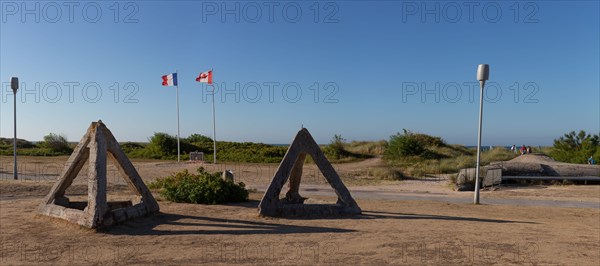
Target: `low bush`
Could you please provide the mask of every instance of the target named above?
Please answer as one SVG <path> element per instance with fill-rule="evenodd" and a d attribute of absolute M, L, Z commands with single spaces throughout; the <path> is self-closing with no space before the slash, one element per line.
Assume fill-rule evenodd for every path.
<path fill-rule="evenodd" d="M 414 138 L 414 135 L 405 129 L 404 134 L 398 133 L 390 137 L 390 139 L 388 147 L 384 154 L 385 159 L 396 160 L 404 158 L 402 157 L 414 156 L 418 156 L 425 152 L 426 150 L 425 146 L 416 139 L 418 138 Z"/>
<path fill-rule="evenodd" d="M 414 139 L 423 145 L 429 147 L 443 147 L 447 146 L 446 142 L 440 137 L 432 136 L 420 133 L 411 133 L 413 139 Z M 405 129 L 405 133 L 407 132 Z"/>
<path fill-rule="evenodd" d="M 335 134 L 330 143 L 330 144 L 323 149 L 324 154 L 330 159 L 333 160 L 338 160 L 342 158 L 347 156 L 349 154 L 344 148 L 345 141 L 346 141 L 341 135 Z"/>
<path fill-rule="evenodd" d="M 199 134 L 193 134 L 186 138 L 186 140 L 187 142 L 192 143 L 208 143 L 212 144 L 213 143 L 213 139 L 209 137 Z"/>
<path fill-rule="evenodd" d="M 404 133 L 398 133 L 390 137 L 388 146 L 384 153 L 384 158 L 389 161 L 393 161 L 404 160 L 405 158 L 416 157 L 424 159 L 439 159 L 445 157 L 441 154 L 437 153 L 434 148 L 446 147 L 445 141 L 438 137 L 434 137 L 423 134 L 416 134 L 404 129 Z"/>
<path fill-rule="evenodd" d="M 159 193 L 169 201 L 185 203 L 214 204 L 220 204 L 230 202 L 243 202 L 248 201 L 249 192 L 245 188 L 245 184 L 241 182 L 237 184 L 230 181 L 222 180 L 220 171 L 212 174 L 205 171 L 203 167 L 197 169 L 198 174 L 189 173 L 187 170 L 182 171 L 170 176 L 158 179 L 149 184 L 150 189 L 159 189 Z"/>
<path fill-rule="evenodd" d="M 70 154 L 73 150 L 70 146 L 65 136 L 61 134 L 59 134 L 49 133 L 48 135 L 44 136 L 44 141 L 39 144 L 42 148 L 46 148 L 52 151 L 53 152 L 59 153 Z"/>

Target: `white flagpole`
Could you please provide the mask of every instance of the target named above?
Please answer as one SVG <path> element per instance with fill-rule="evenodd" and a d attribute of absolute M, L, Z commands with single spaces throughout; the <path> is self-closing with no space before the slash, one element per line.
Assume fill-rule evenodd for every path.
<path fill-rule="evenodd" d="M 215 107 L 215 103 L 214 99 L 215 95 L 215 87 L 213 86 L 212 100 L 213 110 L 212 109 L 213 119 L 213 160 L 214 164 L 217 164 L 216 153 L 217 152 L 216 147 L 216 130 Z M 212 69 L 211 70 L 212 72 Z"/>
<path fill-rule="evenodd" d="M 176 102 L 177 108 L 176 106 L 177 112 L 177 151 L 178 155 L 177 158 L 177 162 L 180 162 L 180 128 L 179 109 L 179 90 L 178 81 L 177 79 L 176 92 Z M 176 69 L 176 76 L 178 76 L 177 71 Z"/>

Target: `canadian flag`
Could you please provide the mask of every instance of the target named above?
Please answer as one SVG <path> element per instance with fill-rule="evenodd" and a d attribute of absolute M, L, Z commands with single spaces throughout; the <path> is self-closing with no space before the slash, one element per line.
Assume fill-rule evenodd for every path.
<path fill-rule="evenodd" d="M 197 82 L 208 83 L 208 84 L 212 84 L 213 80 L 212 74 L 212 70 L 208 70 L 210 71 L 200 73 L 198 77 L 196 79 Z"/>

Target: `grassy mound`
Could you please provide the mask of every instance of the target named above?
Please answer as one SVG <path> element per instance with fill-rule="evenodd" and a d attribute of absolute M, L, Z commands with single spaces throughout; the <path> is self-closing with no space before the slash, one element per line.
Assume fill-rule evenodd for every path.
<path fill-rule="evenodd" d="M 399 133 L 390 137 L 389 145 L 384 154 L 384 159 L 390 167 L 399 167 L 406 176 L 419 177 L 429 175 L 455 173 L 461 169 L 475 167 L 476 163 L 476 149 L 468 148 L 461 145 L 448 145 L 442 138 L 419 133 L 413 133 L 405 129 L 403 134 Z M 481 162 L 483 166 L 494 161 L 503 161 L 512 159 L 518 155 L 502 147 L 496 147 L 494 149 L 482 152 Z"/>

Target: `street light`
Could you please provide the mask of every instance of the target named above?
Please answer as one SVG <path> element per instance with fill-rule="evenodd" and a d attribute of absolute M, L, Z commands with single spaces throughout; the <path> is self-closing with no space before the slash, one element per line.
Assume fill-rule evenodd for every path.
<path fill-rule="evenodd" d="M 480 171 L 480 161 L 481 145 L 482 123 L 483 101 L 484 86 L 486 81 L 489 79 L 489 64 L 479 64 L 477 71 L 477 78 L 480 84 L 480 96 L 479 119 L 478 132 L 477 151 L 476 174 L 475 187 L 474 204 L 479 204 L 479 195 L 480 183 L 479 179 Z"/>
<path fill-rule="evenodd" d="M 11 80 L 11 87 L 13 91 L 14 97 L 14 130 L 13 149 L 14 159 L 13 176 L 16 181 L 18 179 L 17 168 L 17 134 L 16 113 L 16 97 L 19 86 L 18 78 L 16 77 L 12 77 Z"/>

